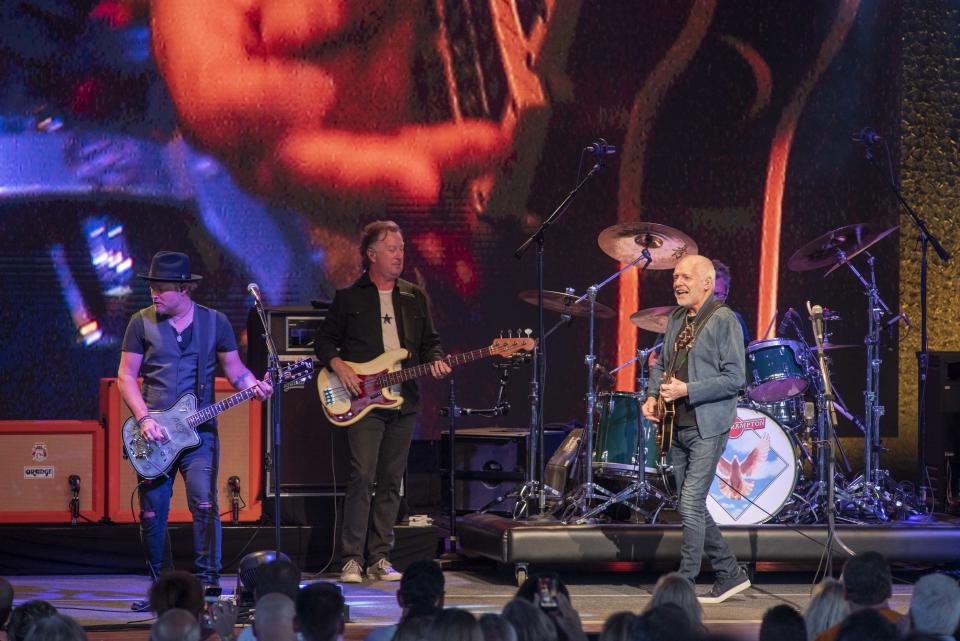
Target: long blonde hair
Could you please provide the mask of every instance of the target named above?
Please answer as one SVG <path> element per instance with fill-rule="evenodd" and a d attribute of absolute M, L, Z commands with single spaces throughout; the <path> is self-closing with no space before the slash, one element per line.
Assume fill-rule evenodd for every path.
<path fill-rule="evenodd" d="M 669 603 L 679 606 L 688 615 L 692 627 L 697 630 L 703 630 L 702 617 L 702 609 L 696 595 L 693 583 L 676 572 L 671 572 L 660 577 L 655 585 L 652 597 L 644 612 L 662 604 Z"/>
<path fill-rule="evenodd" d="M 849 612 L 849 605 L 845 598 L 845 590 L 842 582 L 832 578 L 826 578 L 815 587 L 812 598 L 803 614 L 806 623 L 807 635 L 807 640 L 811 641 L 824 631 L 845 619 Z"/>

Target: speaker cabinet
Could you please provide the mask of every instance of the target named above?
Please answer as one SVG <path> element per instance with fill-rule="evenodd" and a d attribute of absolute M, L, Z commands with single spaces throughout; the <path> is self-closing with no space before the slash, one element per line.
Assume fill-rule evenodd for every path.
<path fill-rule="evenodd" d="M 267 456 L 273 459 L 275 451 L 279 452 L 281 496 L 332 496 L 344 493 L 350 472 L 350 459 L 347 428 L 333 426 L 325 418 L 314 378 L 302 385 L 282 393 L 280 419 L 280 448 L 273 445 L 272 406 L 276 397 L 267 400 L 263 405 L 264 442 Z M 326 316 L 326 307 L 288 306 L 265 308 L 265 312 L 282 364 L 313 355 L 313 336 Z M 256 373 L 266 369 L 267 357 L 262 321 L 252 309 L 248 319 L 249 365 Z M 272 475 L 268 469 L 265 480 L 265 496 L 272 498 L 274 494 Z M 315 371 L 319 371 L 320 364 L 315 360 Z"/>
<path fill-rule="evenodd" d="M 73 474 L 79 477 L 79 499 L 80 515 L 92 521 L 99 521 L 104 516 L 104 442 L 103 428 L 97 421 L 0 421 L 0 487 L 4 493 L 0 507 L 0 523 L 70 523 L 72 493 L 69 480 Z"/>
<path fill-rule="evenodd" d="M 486 428 L 467 428 L 456 430 L 454 455 L 455 475 L 455 506 L 458 511 L 467 512 L 479 510 L 524 482 L 528 450 L 529 431 L 523 428 L 490 427 Z M 445 478 L 442 487 L 444 505 L 449 505 L 449 430 L 441 434 L 441 457 L 440 466 Z M 547 429 L 544 433 L 544 461 L 549 460 L 565 436 L 563 431 Z M 510 512 L 515 501 L 505 501 L 490 511 Z"/>
<path fill-rule="evenodd" d="M 262 458 L 261 437 L 261 401 L 253 400 L 218 415 L 218 429 L 220 440 L 220 451 L 218 477 L 218 505 L 221 513 L 230 510 L 232 494 L 226 482 L 233 475 L 240 477 L 241 497 L 240 521 L 255 521 L 261 517 Z M 106 501 L 107 515 L 113 522 L 126 523 L 139 519 L 139 505 L 135 492 L 137 477 L 133 467 L 124 459 L 121 435 L 122 424 L 132 414 L 120 397 L 117 378 L 101 379 L 100 386 L 101 417 L 107 428 L 107 484 Z M 192 516 L 188 509 L 182 476 L 178 474 L 174 482 L 169 522 L 192 522 Z M 218 377 L 215 381 L 215 400 L 219 401 L 237 392 L 225 379 Z"/>
<path fill-rule="evenodd" d="M 927 384 L 925 399 L 926 426 L 925 440 L 918 445 L 925 448 L 925 463 L 933 488 L 938 508 L 945 510 L 948 491 L 956 498 L 958 490 L 957 481 L 960 476 L 956 463 L 960 454 L 960 352 L 930 351 L 928 355 Z M 949 479 L 953 487 L 948 487 Z"/>

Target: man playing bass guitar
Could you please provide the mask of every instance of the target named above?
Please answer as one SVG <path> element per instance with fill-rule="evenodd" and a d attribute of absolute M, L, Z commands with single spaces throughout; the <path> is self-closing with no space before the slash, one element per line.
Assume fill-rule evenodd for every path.
<path fill-rule="evenodd" d="M 644 418 L 659 422 L 658 402 L 672 404 L 675 412 L 670 440 L 674 475 L 678 489 L 682 531 L 680 574 L 693 583 L 701 570 L 702 555 L 706 552 L 717 575 L 715 583 L 709 592 L 698 597 L 702 603 L 719 603 L 751 586 L 706 508 L 706 500 L 718 462 L 736 418 L 737 394 L 744 381 L 744 356 L 743 335 L 739 322 L 733 312 L 714 297 L 715 271 L 710 259 L 692 254 L 681 259 L 674 269 L 673 290 L 679 307 L 671 313 L 665 334 L 663 353 L 652 369 L 646 399 L 642 407 Z M 669 366 L 673 375 L 668 379 L 663 375 Z"/>
<path fill-rule="evenodd" d="M 367 362 L 392 349 L 404 348 L 411 354 L 404 363 L 405 367 L 429 363 L 434 378 L 441 378 L 452 371 L 445 361 L 430 314 L 425 293 L 421 288 L 399 277 L 404 267 L 404 243 L 400 229 L 393 221 L 374 221 L 363 229 L 360 248 L 364 272 L 353 285 L 336 293 L 326 318 L 317 333 L 315 349 L 318 360 L 336 374 L 346 393 L 361 396 L 360 378 L 345 361 Z M 347 428 L 351 460 L 351 471 L 344 503 L 344 518 L 341 541 L 342 555 L 341 583 L 360 583 L 363 579 L 363 561 L 367 562 L 366 577 L 376 580 L 398 581 L 401 577 L 387 559 L 393 542 L 393 527 L 399 506 L 399 491 L 408 456 L 419 398 L 415 380 L 408 380 L 393 392 L 403 395 L 404 403 L 397 409 L 376 408 Z"/>

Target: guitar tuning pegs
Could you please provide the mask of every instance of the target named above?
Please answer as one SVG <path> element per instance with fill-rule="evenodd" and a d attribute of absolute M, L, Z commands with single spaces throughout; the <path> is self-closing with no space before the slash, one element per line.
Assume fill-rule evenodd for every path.
<path fill-rule="evenodd" d="M 501 329 L 499 336 L 499 338 L 503 339 L 503 332 Z"/>
<path fill-rule="evenodd" d="M 512 333 L 512 329 L 508 329 L 508 338 L 512 338 L 513 337 Z"/>
<path fill-rule="evenodd" d="M 529 338 L 532 336 L 533 332 L 534 331 L 530 328 L 528 328 L 524 330 L 524 332 L 527 338 Z"/>

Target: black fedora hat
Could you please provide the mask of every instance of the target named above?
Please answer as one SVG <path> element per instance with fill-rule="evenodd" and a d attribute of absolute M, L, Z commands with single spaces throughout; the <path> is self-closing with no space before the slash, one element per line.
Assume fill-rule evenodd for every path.
<path fill-rule="evenodd" d="M 202 276 L 192 274 L 190 258 L 185 253 L 162 251 L 155 254 L 152 259 L 149 272 L 145 274 L 138 274 L 139 277 L 149 281 L 172 282 L 196 282 L 202 280 Z"/>

